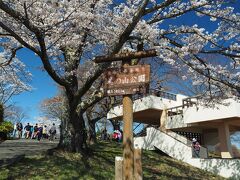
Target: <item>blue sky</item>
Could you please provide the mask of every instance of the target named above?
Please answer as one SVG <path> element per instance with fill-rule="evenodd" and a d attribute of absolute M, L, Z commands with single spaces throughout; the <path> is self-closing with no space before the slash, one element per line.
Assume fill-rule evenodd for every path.
<path fill-rule="evenodd" d="M 41 116 L 41 112 L 39 110 L 39 105 L 40 103 L 43 99 L 51 97 L 55 95 L 57 90 L 56 86 L 54 82 L 48 75 L 45 71 L 39 70 L 42 65 L 40 59 L 30 51 L 26 49 L 22 49 L 22 50 L 18 52 L 17 57 L 25 63 L 26 67 L 26 69 L 32 73 L 32 79 L 31 84 L 32 88 L 33 88 L 31 92 L 25 92 L 17 96 L 14 96 L 10 101 L 16 103 L 17 106 L 21 106 L 26 113 L 29 117 L 24 121 L 27 122 L 35 122 L 36 117 Z"/>

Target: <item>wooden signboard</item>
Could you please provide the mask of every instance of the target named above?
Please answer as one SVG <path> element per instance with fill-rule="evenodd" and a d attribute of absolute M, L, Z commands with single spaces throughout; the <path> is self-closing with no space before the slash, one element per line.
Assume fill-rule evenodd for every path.
<path fill-rule="evenodd" d="M 146 93 L 148 89 L 150 80 L 150 65 L 137 65 L 133 66 L 126 66 L 119 68 L 115 68 L 109 69 L 105 72 L 104 85 L 105 95 L 109 96 L 122 95 L 132 94 L 141 93 Z"/>

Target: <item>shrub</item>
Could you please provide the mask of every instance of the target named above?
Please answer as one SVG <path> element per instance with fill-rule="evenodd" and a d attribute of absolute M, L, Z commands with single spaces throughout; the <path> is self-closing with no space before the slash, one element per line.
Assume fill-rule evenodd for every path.
<path fill-rule="evenodd" d="M 0 124 L 0 132 L 7 133 L 9 133 L 13 131 L 13 124 L 11 122 L 5 121 L 1 123 Z"/>

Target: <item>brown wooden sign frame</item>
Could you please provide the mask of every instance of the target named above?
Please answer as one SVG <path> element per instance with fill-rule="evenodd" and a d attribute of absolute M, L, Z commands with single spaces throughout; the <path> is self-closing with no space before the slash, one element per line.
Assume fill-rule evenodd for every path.
<path fill-rule="evenodd" d="M 141 93 L 146 93 L 149 86 L 150 80 L 150 65 L 137 65 L 133 66 L 126 66 L 119 68 L 115 68 L 109 69 L 105 72 L 104 79 L 104 89 L 105 95 L 110 96 L 123 95 Z"/>

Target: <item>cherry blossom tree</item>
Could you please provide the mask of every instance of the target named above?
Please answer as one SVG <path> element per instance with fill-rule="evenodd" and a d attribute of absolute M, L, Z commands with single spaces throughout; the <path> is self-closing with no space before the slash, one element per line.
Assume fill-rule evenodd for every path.
<path fill-rule="evenodd" d="M 217 92 L 239 95 L 240 87 L 240 74 L 239 70 L 240 64 L 240 53 L 239 38 L 240 22 L 239 13 L 231 5 L 232 1 L 224 0 L 215 1 L 203 0 L 188 0 L 184 1 L 170 0 L 132 0 L 122 1 L 100 0 L 44 0 L 40 1 L 30 0 L 0 0 L 0 45 L 8 56 L 13 56 L 21 48 L 27 48 L 32 51 L 41 59 L 44 68 L 54 81 L 65 88 L 67 99 L 69 117 L 67 121 L 70 143 L 65 147 L 71 151 L 78 152 L 83 152 L 85 127 L 83 115 L 87 108 L 92 105 L 102 94 L 96 91 L 89 99 L 83 98 L 97 79 L 101 76 L 105 69 L 111 66 L 111 62 L 98 65 L 91 61 L 96 55 L 114 55 L 124 49 L 135 51 L 140 42 L 145 49 L 155 48 L 158 54 L 159 61 L 164 61 L 182 72 L 182 79 L 190 78 L 192 83 L 196 86 L 200 84 L 205 87 L 207 95 Z M 76 73 L 87 60 L 92 62 L 87 73 Z M 181 24 L 182 20 L 191 16 L 197 19 L 196 24 Z M 217 54 L 217 64 L 206 56 L 210 54 Z M 206 22 L 206 27 L 198 22 Z M 212 25 L 208 30 L 207 23 Z M 80 77 L 82 82 L 78 83 Z"/>
<path fill-rule="evenodd" d="M 25 91 L 30 91 L 31 89 L 31 85 L 30 87 L 29 83 L 31 79 L 31 73 L 29 73 L 26 69 L 24 64 L 16 58 L 11 57 L 7 57 L 10 55 L 8 53 L 4 52 L 0 54 L 0 101 L 2 104 L 6 104 L 12 96 L 17 95 Z"/>
<path fill-rule="evenodd" d="M 12 122 L 16 121 L 20 121 L 22 119 L 19 119 L 21 115 L 24 115 L 19 111 L 14 111 L 19 108 L 12 108 L 16 106 L 14 106 L 8 101 L 10 100 L 12 96 L 18 95 L 23 92 L 26 91 L 30 91 L 31 87 L 29 83 L 31 79 L 31 73 L 29 73 L 26 69 L 24 64 L 16 58 L 15 57 L 16 52 L 12 52 L 12 56 L 5 52 L 0 52 L 0 104 L 2 107 L 5 113 L 4 114 L 4 119 L 9 120 Z"/>

